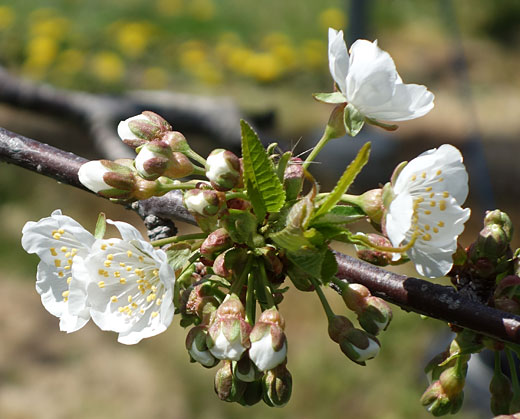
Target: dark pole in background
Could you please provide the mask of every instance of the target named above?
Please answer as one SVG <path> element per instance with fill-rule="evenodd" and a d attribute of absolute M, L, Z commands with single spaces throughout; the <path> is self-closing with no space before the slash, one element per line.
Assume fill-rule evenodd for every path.
<path fill-rule="evenodd" d="M 348 16 L 347 38 L 347 42 L 350 46 L 355 40 L 362 38 L 367 39 L 369 38 L 369 13 L 371 2 L 371 0 L 350 0 L 347 4 L 348 12 Z"/>

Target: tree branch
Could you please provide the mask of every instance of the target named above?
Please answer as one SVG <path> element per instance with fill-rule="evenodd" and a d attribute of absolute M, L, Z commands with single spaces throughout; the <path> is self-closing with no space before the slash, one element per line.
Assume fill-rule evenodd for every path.
<path fill-rule="evenodd" d="M 371 293 L 399 306 L 404 310 L 426 315 L 464 327 L 500 340 L 520 344 L 520 316 L 498 310 L 471 300 L 459 293 L 453 287 L 443 286 L 419 279 L 393 273 L 337 252 L 335 253 L 339 268 L 337 276 L 341 279 L 362 284 L 369 288 Z M 85 189 L 79 182 L 77 172 L 86 159 L 0 128 L 0 161 L 7 162 L 50 177 L 67 184 Z M 163 196 L 132 203 L 130 207 L 143 217 L 150 215 L 194 224 L 194 219 L 182 205 L 182 194 L 178 191 L 173 191 Z"/>

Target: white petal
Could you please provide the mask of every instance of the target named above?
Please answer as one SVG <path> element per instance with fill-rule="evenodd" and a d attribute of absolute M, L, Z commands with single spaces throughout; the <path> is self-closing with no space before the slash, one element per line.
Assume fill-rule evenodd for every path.
<path fill-rule="evenodd" d="M 141 139 L 131 131 L 129 127 L 129 122 L 141 120 L 148 121 L 150 120 L 144 115 L 140 114 L 120 122 L 117 128 L 117 132 L 120 138 L 123 140 L 127 139 L 132 140 L 139 140 Z"/>
<path fill-rule="evenodd" d="M 343 38 L 343 31 L 337 31 L 329 27 L 328 38 L 328 55 L 330 72 L 334 80 L 343 94 L 346 94 L 346 80 L 349 69 L 349 56 L 346 45 Z"/>
<path fill-rule="evenodd" d="M 356 361 L 362 362 L 373 358 L 376 357 L 380 349 L 380 348 L 379 344 L 375 341 L 369 338 L 368 337 L 369 344 L 367 348 L 363 349 L 357 348 L 359 347 L 354 347 L 355 351 L 358 353 L 359 357 Z"/>
<path fill-rule="evenodd" d="M 109 185 L 103 180 L 103 176 L 111 171 L 107 167 L 103 165 L 101 161 L 89 161 L 81 166 L 78 172 L 78 177 L 81 183 L 85 186 L 92 191 L 97 193 L 104 190 L 111 189 L 113 187 Z"/>
<path fill-rule="evenodd" d="M 285 341 L 280 351 L 274 351 L 272 340 L 271 333 L 267 333 L 259 340 L 251 343 L 251 346 L 249 350 L 249 357 L 261 371 L 265 371 L 270 370 L 280 364 L 285 360 L 287 353 L 287 346 Z"/>
<path fill-rule="evenodd" d="M 193 359 L 194 359 L 201 364 L 205 366 L 210 367 L 214 365 L 215 363 L 215 358 L 208 349 L 202 351 L 198 350 L 197 346 L 194 342 L 189 350 L 189 352 Z"/>
<path fill-rule="evenodd" d="M 386 218 L 385 223 L 386 233 L 393 246 L 397 247 L 402 243 L 412 226 L 413 206 L 413 198 L 407 193 L 400 193 L 391 203 Z"/>
<path fill-rule="evenodd" d="M 445 276 L 451 269 L 453 262 L 452 256 L 455 250 L 450 249 L 428 248 L 423 249 L 415 246 L 407 252 L 410 258 L 414 264 L 417 271 L 420 275 L 430 278 L 439 278 Z"/>
<path fill-rule="evenodd" d="M 389 54 L 379 48 L 376 42 L 373 43 L 366 40 L 358 40 L 351 46 L 350 66 L 347 78 L 347 89 L 346 94 L 347 100 L 351 103 L 362 113 L 367 116 L 371 116 L 370 109 L 391 100 L 398 79 L 398 75 L 393 61 Z"/>
<path fill-rule="evenodd" d="M 220 330 L 214 342 L 214 346 L 210 348 L 210 351 L 216 359 L 238 361 L 241 357 L 245 349 L 245 348 L 240 341 L 240 339 L 236 339 L 232 342 L 229 342 L 222 331 Z"/>

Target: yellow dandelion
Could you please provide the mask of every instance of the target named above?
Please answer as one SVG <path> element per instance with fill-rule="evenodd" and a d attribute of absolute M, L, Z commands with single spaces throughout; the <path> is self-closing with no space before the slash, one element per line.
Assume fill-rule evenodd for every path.
<path fill-rule="evenodd" d="M 346 24 L 346 17 L 345 13 L 341 10 L 337 8 L 328 8 L 320 13 L 319 18 L 319 22 L 321 26 L 325 29 L 331 27 L 338 30 L 344 28 Z"/>
<path fill-rule="evenodd" d="M 192 16 L 197 20 L 202 21 L 209 21 L 214 17 L 215 13 L 215 6 L 212 0 L 192 0 L 189 4 L 189 11 Z"/>
<path fill-rule="evenodd" d="M 9 28 L 13 23 L 15 20 L 16 16 L 14 11 L 11 7 L 7 6 L 0 6 L 0 30 L 4 30 Z"/>
<path fill-rule="evenodd" d="M 125 68 L 124 63 L 118 55 L 109 51 L 101 51 L 94 56 L 92 60 L 92 71 L 95 76 L 102 81 L 111 83 L 119 81 L 124 76 Z"/>
<path fill-rule="evenodd" d="M 155 4 L 156 9 L 159 14 L 172 17 L 178 15 L 182 13 L 184 7 L 183 0 L 157 0 Z"/>

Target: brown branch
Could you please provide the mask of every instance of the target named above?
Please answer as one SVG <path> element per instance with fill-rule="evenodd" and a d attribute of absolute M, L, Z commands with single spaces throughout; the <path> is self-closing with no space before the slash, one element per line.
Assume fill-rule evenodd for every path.
<path fill-rule="evenodd" d="M 335 253 L 339 268 L 338 277 L 344 280 L 363 284 L 368 287 L 373 294 L 401 307 L 405 310 L 423 314 L 467 328 L 507 342 L 520 343 L 520 316 L 498 310 L 473 301 L 457 292 L 454 288 L 440 285 L 419 279 L 393 273 L 339 253 Z M 87 160 L 75 155 L 0 128 L 0 161 L 14 164 L 77 187 L 84 188 L 78 181 L 77 172 L 82 163 Z M 163 218 L 194 223 L 193 218 L 182 205 L 182 197 L 179 192 L 173 191 L 161 197 L 157 197 L 134 203 L 130 206 L 142 216 L 153 215 Z"/>

